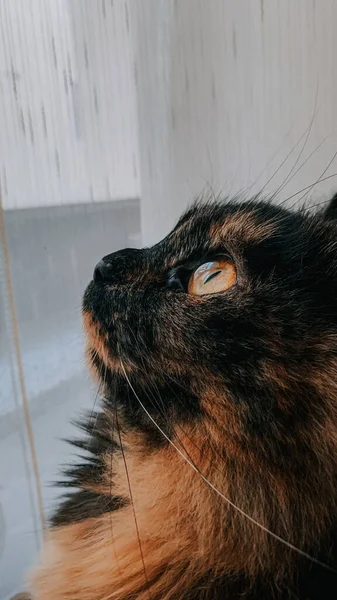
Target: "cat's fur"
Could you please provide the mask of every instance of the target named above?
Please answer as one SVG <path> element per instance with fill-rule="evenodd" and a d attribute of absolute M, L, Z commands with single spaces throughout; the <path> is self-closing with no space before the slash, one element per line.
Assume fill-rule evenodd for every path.
<path fill-rule="evenodd" d="M 34 600 L 185 600 L 286 599 L 314 600 L 337 598 L 337 274 L 337 202 L 334 198 L 325 213 L 311 215 L 303 211 L 292 213 L 268 203 L 256 201 L 195 204 L 161 243 L 142 250 L 125 249 L 105 257 L 105 275 L 90 283 L 84 295 L 83 312 L 89 366 L 105 388 L 103 406 L 82 425 L 88 436 L 77 443 L 87 457 L 68 472 L 68 485 L 73 488 L 53 518 L 40 567 L 34 575 L 32 587 Z M 226 292 L 209 296 L 188 295 L 186 281 L 195 268 L 209 258 L 225 252 L 231 256 L 237 270 L 237 283 Z M 321 566 L 274 538 L 267 530 L 331 568 Z M 241 510 L 260 524 L 262 528 L 242 514 Z"/>

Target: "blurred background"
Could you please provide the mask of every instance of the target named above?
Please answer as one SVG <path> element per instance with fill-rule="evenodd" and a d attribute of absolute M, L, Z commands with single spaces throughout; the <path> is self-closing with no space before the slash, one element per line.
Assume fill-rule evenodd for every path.
<path fill-rule="evenodd" d="M 313 209 L 337 189 L 336 131 L 337 117 L 337 1 L 327 0 L 137 0 L 0 0 L 0 501 L 0 599 L 8 599 L 22 588 L 26 572 L 40 547 L 42 526 L 59 492 L 50 484 L 58 478 L 58 467 L 69 459 L 72 450 L 61 440 L 75 433 L 70 421 L 80 410 L 93 408 L 96 392 L 85 373 L 80 315 L 81 296 L 97 261 L 104 255 L 125 246 L 151 244 L 165 234 L 195 195 L 249 195 L 260 191 L 294 207 L 305 203 Z"/>

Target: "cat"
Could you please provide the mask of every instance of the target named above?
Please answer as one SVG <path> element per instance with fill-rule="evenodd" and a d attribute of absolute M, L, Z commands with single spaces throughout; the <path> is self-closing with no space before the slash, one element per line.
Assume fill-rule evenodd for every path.
<path fill-rule="evenodd" d="M 90 370 L 99 383 L 103 401 L 81 425 L 86 437 L 72 442 L 85 453 L 82 462 L 68 469 L 64 484 L 71 488 L 53 517 L 41 560 L 32 580 L 33 600 L 140 600 L 333 599 L 337 594 L 337 195 L 324 210 L 316 215 L 302 209 L 296 213 L 258 198 L 245 201 L 195 202 L 164 240 L 150 248 L 121 250 L 99 260 L 83 298 L 83 322 L 87 342 L 86 355 Z"/>

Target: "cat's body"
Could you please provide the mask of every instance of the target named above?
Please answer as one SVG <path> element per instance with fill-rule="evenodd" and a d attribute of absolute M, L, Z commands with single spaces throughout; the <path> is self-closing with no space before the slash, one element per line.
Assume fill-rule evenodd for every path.
<path fill-rule="evenodd" d="M 333 600 L 337 595 L 337 226 L 334 221 L 336 201 L 325 214 L 310 216 L 303 212 L 293 214 L 270 204 L 252 201 L 248 203 L 197 204 L 185 214 L 169 236 L 152 248 L 122 251 L 106 257 L 96 266 L 95 275 L 84 296 L 83 311 L 89 365 L 104 387 L 105 399 L 100 410 L 85 422 L 86 441 L 77 443 L 88 455 L 69 472 L 69 487 L 76 487 L 54 516 L 42 560 L 33 580 L 33 597 L 37 600 L 206 600 L 266 599 Z"/>

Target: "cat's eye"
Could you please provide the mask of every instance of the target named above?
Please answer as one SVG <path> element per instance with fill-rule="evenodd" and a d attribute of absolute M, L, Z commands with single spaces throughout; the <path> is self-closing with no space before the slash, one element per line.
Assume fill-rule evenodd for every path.
<path fill-rule="evenodd" d="M 229 259 L 224 258 L 220 260 L 214 260 L 203 264 L 197 268 L 191 276 L 188 285 L 188 293 L 195 295 L 201 295 L 221 293 L 231 288 L 236 282 L 237 277 L 235 267 Z"/>

